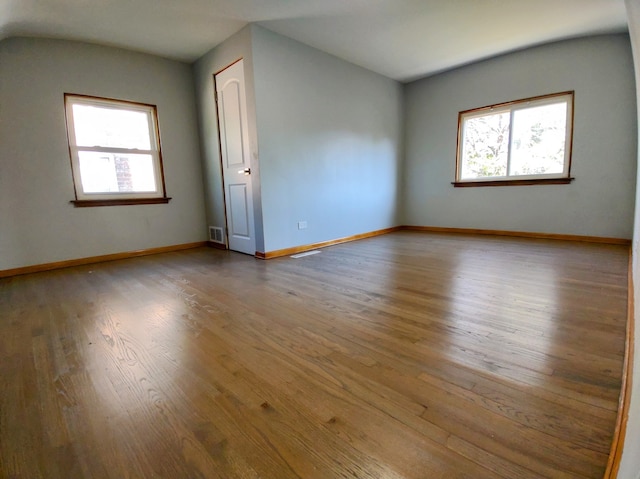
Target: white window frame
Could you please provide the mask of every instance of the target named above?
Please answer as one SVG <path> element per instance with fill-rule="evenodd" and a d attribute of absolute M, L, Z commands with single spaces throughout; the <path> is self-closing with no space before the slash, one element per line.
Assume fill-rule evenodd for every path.
<path fill-rule="evenodd" d="M 573 180 L 570 175 L 572 152 L 574 100 L 574 90 L 508 102 L 460 112 L 458 118 L 458 133 L 455 177 L 454 186 L 490 186 L 526 184 L 565 184 Z M 464 145 L 465 121 L 491 114 L 510 113 L 510 137 L 513 126 L 513 117 L 515 112 L 529 108 L 560 103 L 566 103 L 565 153 L 563 171 L 559 173 L 528 175 L 509 175 L 509 168 L 511 160 L 511 139 L 508 144 L 506 176 L 496 176 L 461 179 L 462 165 L 462 150 Z"/>
<path fill-rule="evenodd" d="M 170 198 L 166 197 L 157 113 L 157 107 L 153 105 L 113 99 L 64 93 L 68 143 L 76 201 L 71 201 L 78 206 L 104 206 L 122 204 L 155 203 L 166 203 Z M 91 146 L 78 146 L 76 142 L 75 125 L 73 111 L 73 105 L 88 105 L 117 110 L 134 111 L 144 113 L 147 118 L 149 129 L 151 150 L 114 147 L 108 147 L 99 145 Z M 156 190 L 143 192 L 83 192 L 79 155 L 80 152 L 102 152 L 110 154 L 146 154 L 152 157 Z"/>

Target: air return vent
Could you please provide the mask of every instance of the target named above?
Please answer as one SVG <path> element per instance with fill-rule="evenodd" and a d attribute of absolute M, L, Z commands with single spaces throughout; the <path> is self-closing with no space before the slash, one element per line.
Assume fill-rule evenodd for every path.
<path fill-rule="evenodd" d="M 210 226 L 209 229 L 209 240 L 216 243 L 225 244 L 223 232 L 223 229 L 220 227 Z"/>

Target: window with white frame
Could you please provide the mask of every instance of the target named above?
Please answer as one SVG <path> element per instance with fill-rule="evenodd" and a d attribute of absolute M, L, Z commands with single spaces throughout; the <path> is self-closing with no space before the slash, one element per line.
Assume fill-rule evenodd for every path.
<path fill-rule="evenodd" d="M 69 147 L 77 206 L 168 202 L 165 191 L 156 107 L 152 105 L 102 98 L 65 94 L 65 104 Z"/>
<path fill-rule="evenodd" d="M 507 184 L 555 183 L 569 183 L 570 178 L 573 108 L 573 92 L 563 92 L 460 112 L 458 126 L 458 144 L 455 186 L 481 186 Z"/>

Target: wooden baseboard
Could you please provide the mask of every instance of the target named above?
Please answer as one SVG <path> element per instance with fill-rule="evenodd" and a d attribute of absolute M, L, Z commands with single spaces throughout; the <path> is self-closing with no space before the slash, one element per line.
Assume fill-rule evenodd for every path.
<path fill-rule="evenodd" d="M 399 228 L 403 230 L 443 233 L 466 234 L 503 236 L 561 240 L 620 245 L 631 245 L 631 240 L 624 238 L 618 238 L 589 236 L 560 234 L 550 233 L 528 232 L 500 230 L 461 228 L 404 225 Z"/>
<path fill-rule="evenodd" d="M 403 225 L 321 242 L 266 252 L 256 252 L 255 257 L 262 259 L 270 259 L 299 253 L 338 244 L 382 235 L 402 230 L 438 233 L 473 234 L 535 238 L 623 245 L 631 245 L 631 240 L 623 238 L 615 238 L 558 234 L 496 230 L 426 226 Z M 227 251 L 226 245 L 208 241 L 197 242 L 104 255 L 54 262 L 4 270 L 0 270 L 0 278 L 52 270 L 69 267 L 117 260 L 194 248 L 202 246 L 206 246 Z"/>
<path fill-rule="evenodd" d="M 88 257 L 22 267 L 4 270 L 0 270 L 0 278 L 9 277 L 19 275 L 47 271 L 70 267 L 104 262 L 169 252 L 190 249 L 207 245 L 207 241 L 152 248 L 98 256 Z"/>
<path fill-rule="evenodd" d="M 283 249 L 266 252 L 256 252 L 255 257 L 262 259 L 271 259 L 279 257 L 291 255 L 316 249 L 338 244 L 377 236 L 387 234 L 392 232 L 399 231 L 402 227 L 393 227 L 360 234 L 359 234 L 337 239 Z"/>
<path fill-rule="evenodd" d="M 500 230 L 461 228 L 426 226 L 403 225 L 333 240 L 299 246 L 266 252 L 256 252 L 255 257 L 262 259 L 270 259 L 299 253 L 342 243 L 381 235 L 401 230 L 440 233 L 468 234 L 519 237 L 543 239 L 548 239 L 622 245 L 630 245 L 632 240 L 624 238 L 618 238 L 572 235 L 549 233 L 527 232 Z"/>
<path fill-rule="evenodd" d="M 632 266 L 632 255 L 630 253 L 628 279 L 628 298 L 627 331 L 625 345 L 625 353 L 623 367 L 622 383 L 616 424 L 604 479 L 615 479 L 618 474 L 625 439 L 629 413 L 632 386 L 635 332 L 634 299 L 634 282 Z"/>

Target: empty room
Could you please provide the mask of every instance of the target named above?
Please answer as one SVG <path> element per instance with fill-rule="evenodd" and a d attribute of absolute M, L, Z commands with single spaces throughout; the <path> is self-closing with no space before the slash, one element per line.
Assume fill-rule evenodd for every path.
<path fill-rule="evenodd" d="M 637 196 L 640 5 L 636 0 L 495 1 L 405 0 L 294 2 L 282 0 L 113 0 L 108 2 L 0 0 L 0 478 L 389 478 L 575 478 L 640 479 L 640 346 L 635 329 L 640 218 Z"/>

